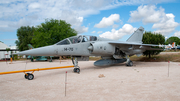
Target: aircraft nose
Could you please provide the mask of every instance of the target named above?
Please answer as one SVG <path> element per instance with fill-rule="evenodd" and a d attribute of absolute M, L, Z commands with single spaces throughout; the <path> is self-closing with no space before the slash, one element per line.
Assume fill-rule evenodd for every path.
<path fill-rule="evenodd" d="M 22 55 L 26 55 L 39 56 L 52 56 L 56 55 L 56 53 L 57 51 L 55 46 L 53 45 L 49 46 L 47 46 L 33 49 L 20 52 L 14 54 Z"/>

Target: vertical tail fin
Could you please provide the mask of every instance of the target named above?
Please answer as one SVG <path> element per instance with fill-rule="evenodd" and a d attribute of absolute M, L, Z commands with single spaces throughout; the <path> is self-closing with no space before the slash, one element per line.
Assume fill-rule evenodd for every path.
<path fill-rule="evenodd" d="M 31 49 L 35 48 L 30 44 L 28 44 L 28 48 Z"/>
<path fill-rule="evenodd" d="M 131 42 L 142 43 L 142 40 L 144 29 L 143 27 L 139 27 L 127 40 L 126 42 Z"/>
<path fill-rule="evenodd" d="M 175 48 L 175 42 L 172 43 L 172 48 Z"/>

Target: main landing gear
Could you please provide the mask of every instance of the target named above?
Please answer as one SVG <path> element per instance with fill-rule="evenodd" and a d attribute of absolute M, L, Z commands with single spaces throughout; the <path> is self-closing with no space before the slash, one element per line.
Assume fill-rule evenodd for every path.
<path fill-rule="evenodd" d="M 126 66 L 133 66 L 133 62 L 128 58 L 130 57 L 126 57 L 127 59 Z"/>
<path fill-rule="evenodd" d="M 126 66 L 133 66 L 133 62 L 130 60 L 127 64 L 126 62 Z"/>
<path fill-rule="evenodd" d="M 74 61 L 72 56 L 72 58 L 72 63 L 73 63 L 75 68 L 73 70 L 74 72 L 79 73 L 80 73 L 80 67 L 78 65 L 78 61 L 76 57 L 75 56 Z"/>

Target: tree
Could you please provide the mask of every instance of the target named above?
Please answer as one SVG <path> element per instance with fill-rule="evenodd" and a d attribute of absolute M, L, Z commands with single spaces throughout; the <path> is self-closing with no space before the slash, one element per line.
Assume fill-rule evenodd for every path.
<path fill-rule="evenodd" d="M 34 47 L 37 48 L 35 47 L 40 47 L 54 44 L 68 37 L 74 36 L 78 34 L 77 33 L 74 29 L 72 29 L 70 24 L 67 23 L 63 20 L 47 19 L 46 18 L 45 23 L 40 23 L 42 24 L 37 27 L 32 40 L 31 42 L 32 42 Z"/>
<path fill-rule="evenodd" d="M 162 34 L 154 33 L 154 34 L 151 32 L 145 32 L 143 35 L 142 43 L 143 42 L 145 44 L 164 44 L 165 40 L 165 38 Z M 157 55 L 163 50 L 148 50 L 144 52 L 143 51 L 143 55 L 149 56 L 150 59 L 151 55 Z M 156 48 L 158 48 L 157 46 Z"/>
<path fill-rule="evenodd" d="M 15 44 L 16 42 L 16 47 L 17 45 L 20 51 L 28 50 L 29 49 L 27 45 L 28 44 L 32 44 L 31 41 L 33 36 L 34 30 L 35 32 L 35 27 L 23 26 L 17 29 L 17 34 L 18 40 L 16 40 Z"/>
<path fill-rule="evenodd" d="M 180 45 L 180 39 L 178 37 L 172 36 L 174 37 L 171 37 L 167 39 L 165 44 L 168 45 L 169 44 L 173 44 L 171 43 L 175 42 L 177 46 L 177 44 Z"/>

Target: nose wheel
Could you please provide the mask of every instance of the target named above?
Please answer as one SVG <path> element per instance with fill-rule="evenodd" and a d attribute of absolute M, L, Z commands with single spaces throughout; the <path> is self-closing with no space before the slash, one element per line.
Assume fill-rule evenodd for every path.
<path fill-rule="evenodd" d="M 73 71 L 77 73 L 80 73 L 80 69 L 78 68 L 74 68 L 74 70 Z"/>
<path fill-rule="evenodd" d="M 76 73 L 80 73 L 80 67 L 78 65 L 78 61 L 76 57 L 75 58 L 74 60 L 72 56 L 72 63 L 73 63 L 75 68 L 72 70 Z"/>

